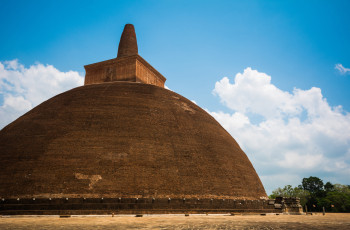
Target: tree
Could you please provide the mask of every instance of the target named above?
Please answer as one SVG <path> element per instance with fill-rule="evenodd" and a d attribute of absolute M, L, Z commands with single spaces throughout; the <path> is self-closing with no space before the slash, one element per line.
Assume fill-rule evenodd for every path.
<path fill-rule="evenodd" d="M 334 184 L 334 191 L 341 192 L 339 193 L 344 193 L 350 195 L 350 187 L 348 185 Z"/>
<path fill-rule="evenodd" d="M 291 197 L 293 192 L 293 189 L 291 185 L 287 185 L 283 188 L 278 188 L 272 191 L 272 193 L 270 197 L 270 198 L 274 198 L 273 199 L 277 197 Z"/>
<path fill-rule="evenodd" d="M 326 208 L 326 210 L 334 212 L 350 212 L 350 194 L 345 192 L 334 190 L 335 191 L 328 192 L 326 196 L 326 197 L 320 199 L 319 203 Z"/>
<path fill-rule="evenodd" d="M 333 191 L 334 189 L 334 185 L 332 183 L 328 182 L 324 185 L 324 190 L 327 192 Z"/>
<path fill-rule="evenodd" d="M 274 199 L 277 197 L 299 197 L 301 205 L 303 206 L 305 205 L 310 194 L 309 192 L 299 187 L 294 187 L 294 189 L 291 185 L 287 185 L 283 188 L 278 188 L 272 191 L 272 193 L 269 197 L 272 199 Z"/>
<path fill-rule="evenodd" d="M 302 189 L 298 187 L 295 187 L 293 193 L 293 197 L 299 197 L 300 199 L 300 204 L 304 207 L 306 204 L 310 195 L 310 193 L 306 190 Z"/>
<path fill-rule="evenodd" d="M 303 178 L 302 184 L 294 188 L 290 185 L 286 185 L 285 187 L 275 189 L 270 196 L 271 200 L 277 197 L 300 197 L 300 202 L 303 207 L 306 205 L 309 211 L 321 211 L 324 206 L 327 212 L 350 212 L 350 185 L 333 184 L 330 182 L 323 184 L 322 180 L 316 177 L 312 177 L 307 178 Z"/>
<path fill-rule="evenodd" d="M 303 178 L 302 183 L 302 185 L 303 189 L 308 191 L 312 194 L 310 195 L 317 194 L 318 194 L 323 191 L 323 189 L 324 185 L 322 180 L 317 177 L 310 176 L 309 178 Z"/>

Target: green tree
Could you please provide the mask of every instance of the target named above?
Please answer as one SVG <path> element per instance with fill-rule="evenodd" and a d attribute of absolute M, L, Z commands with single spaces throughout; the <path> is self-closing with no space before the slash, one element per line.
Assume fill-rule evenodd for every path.
<path fill-rule="evenodd" d="M 272 191 L 272 195 L 271 193 L 270 198 L 275 199 L 273 198 L 280 197 L 291 197 L 293 192 L 293 189 L 291 185 L 287 185 L 283 188 L 278 188 Z"/>
<path fill-rule="evenodd" d="M 320 178 L 311 176 L 308 178 L 303 178 L 302 183 L 302 185 L 303 189 L 308 191 L 312 194 L 316 194 L 322 192 L 323 190 L 324 185 L 322 180 Z"/>
<path fill-rule="evenodd" d="M 350 194 L 340 191 L 335 190 L 327 193 L 326 197 L 320 199 L 320 200 L 319 204 L 326 208 L 327 211 L 338 212 L 350 212 Z"/>
<path fill-rule="evenodd" d="M 324 206 L 327 212 L 350 212 L 350 185 L 333 184 L 330 182 L 323 184 L 322 180 L 316 177 L 312 177 L 307 178 L 303 178 L 302 184 L 294 188 L 290 185 L 286 185 L 285 187 L 275 189 L 269 197 L 273 199 L 277 197 L 300 197 L 300 202 L 303 207 L 306 205 L 309 211 L 321 211 Z"/>
<path fill-rule="evenodd" d="M 342 193 L 349 194 L 350 196 L 350 189 L 349 185 L 334 184 L 334 191 L 336 191 Z"/>
<path fill-rule="evenodd" d="M 300 199 L 300 203 L 303 207 L 305 206 L 307 202 L 309 197 L 310 197 L 310 193 L 306 190 L 303 189 L 299 187 L 295 187 L 293 193 L 293 197 L 299 197 Z"/>
<path fill-rule="evenodd" d="M 327 192 L 333 191 L 334 189 L 334 185 L 332 183 L 328 182 L 324 185 L 324 190 Z"/>
<path fill-rule="evenodd" d="M 278 188 L 272 191 L 272 193 L 269 197 L 272 199 L 274 199 L 277 197 L 299 197 L 301 205 L 303 206 L 306 204 L 307 200 L 307 199 L 310 195 L 311 194 L 307 191 L 299 187 L 294 187 L 294 189 L 291 185 L 287 185 L 283 188 Z"/>
<path fill-rule="evenodd" d="M 308 208 L 309 211 L 322 211 L 322 207 L 324 207 L 320 205 L 320 198 L 324 197 L 326 194 L 324 190 L 324 184 L 322 180 L 320 178 L 311 176 L 308 178 L 303 178 L 301 186 L 304 190 L 308 191 L 310 194 L 307 198 L 306 204 Z"/>

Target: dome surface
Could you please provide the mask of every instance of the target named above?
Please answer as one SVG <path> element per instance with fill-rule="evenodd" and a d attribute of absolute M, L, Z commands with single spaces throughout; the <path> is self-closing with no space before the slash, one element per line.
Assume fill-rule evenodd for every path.
<path fill-rule="evenodd" d="M 217 198 L 258 199 L 266 196 L 263 186 L 249 159 L 236 142 L 218 122 L 206 112 L 187 99 L 169 90 L 157 86 L 139 83 L 119 82 L 82 86 L 58 95 L 44 102 L 1 130 L 0 135 L 0 160 L 1 164 L 0 183 L 0 196 L 5 197 L 126 197 Z"/>

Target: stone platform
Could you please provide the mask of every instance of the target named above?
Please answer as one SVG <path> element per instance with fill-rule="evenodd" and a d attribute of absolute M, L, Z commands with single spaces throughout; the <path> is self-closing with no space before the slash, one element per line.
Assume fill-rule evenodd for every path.
<path fill-rule="evenodd" d="M 186 213 L 190 214 L 221 213 L 229 213 L 233 214 L 244 213 L 281 213 L 283 209 L 275 208 L 275 204 L 265 200 L 243 200 L 221 199 L 172 199 L 162 198 L 158 199 L 150 198 L 51 198 L 35 198 L 33 199 L 4 199 L 0 200 L 0 215 L 90 215 L 95 214 L 100 215 L 121 214 L 165 214 Z"/>

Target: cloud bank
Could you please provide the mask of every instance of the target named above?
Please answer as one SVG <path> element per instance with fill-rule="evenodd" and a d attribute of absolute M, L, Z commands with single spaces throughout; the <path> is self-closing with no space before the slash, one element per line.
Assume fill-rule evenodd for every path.
<path fill-rule="evenodd" d="M 83 77 L 76 72 L 75 71 L 61 72 L 51 65 L 45 65 L 38 63 L 27 68 L 26 68 L 16 60 L 0 62 L 0 128 L 2 128 L 37 105 L 57 94 L 83 84 Z"/>
<path fill-rule="evenodd" d="M 246 67 L 243 73 L 237 73 L 232 84 L 227 76 L 216 82 L 213 93 L 219 97 L 221 102 L 233 112 L 226 113 L 221 111 L 215 112 L 210 112 L 237 141 L 249 157 L 261 178 L 268 193 L 273 189 L 288 184 L 298 185 L 303 177 L 318 176 L 325 180 L 329 180 L 334 183 L 340 183 L 349 184 L 350 167 L 350 114 L 344 111 L 341 106 L 331 107 L 323 96 L 320 88 L 313 87 L 307 90 L 295 89 L 291 92 L 283 91 L 271 83 L 271 76 Z"/>

